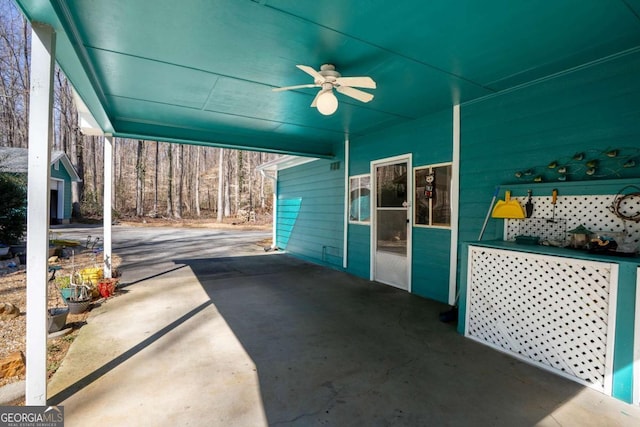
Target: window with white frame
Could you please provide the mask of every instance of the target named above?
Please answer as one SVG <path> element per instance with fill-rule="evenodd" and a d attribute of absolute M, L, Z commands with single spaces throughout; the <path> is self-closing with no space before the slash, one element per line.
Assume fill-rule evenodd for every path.
<path fill-rule="evenodd" d="M 451 227 L 451 191 L 452 169 L 451 163 L 438 164 L 421 167 L 414 169 L 414 187 L 415 191 L 414 212 L 414 225 L 421 226 Z"/>
<path fill-rule="evenodd" d="M 354 176 L 349 178 L 349 221 L 357 223 L 369 223 L 370 219 L 370 174 Z"/>

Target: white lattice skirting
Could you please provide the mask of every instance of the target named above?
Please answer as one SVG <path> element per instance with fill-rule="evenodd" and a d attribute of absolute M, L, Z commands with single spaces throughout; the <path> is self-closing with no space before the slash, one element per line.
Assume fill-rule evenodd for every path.
<path fill-rule="evenodd" d="M 612 361 L 615 315 L 615 304 L 617 284 L 617 264 L 580 260 L 471 246 L 469 252 L 467 291 L 466 335 L 481 342 L 610 395 L 612 386 Z"/>

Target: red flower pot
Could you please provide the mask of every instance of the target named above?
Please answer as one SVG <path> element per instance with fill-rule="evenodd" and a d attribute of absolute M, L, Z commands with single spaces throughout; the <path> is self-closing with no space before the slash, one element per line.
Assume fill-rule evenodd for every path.
<path fill-rule="evenodd" d="M 117 284 L 117 279 L 101 279 L 98 283 L 98 290 L 101 296 L 105 298 L 108 298 L 114 294 Z"/>

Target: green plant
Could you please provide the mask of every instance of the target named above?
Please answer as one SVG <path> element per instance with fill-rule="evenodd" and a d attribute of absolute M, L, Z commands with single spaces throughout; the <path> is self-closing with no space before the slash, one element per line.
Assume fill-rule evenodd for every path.
<path fill-rule="evenodd" d="M 7 173 L 0 173 L 0 242 L 11 244 L 19 242 L 22 238 L 26 229 L 26 186 L 24 180 L 14 175 Z"/>
<path fill-rule="evenodd" d="M 70 276 L 66 275 L 64 276 L 59 276 L 55 278 L 55 283 L 57 287 L 61 289 L 68 288 L 70 284 L 71 280 Z"/>

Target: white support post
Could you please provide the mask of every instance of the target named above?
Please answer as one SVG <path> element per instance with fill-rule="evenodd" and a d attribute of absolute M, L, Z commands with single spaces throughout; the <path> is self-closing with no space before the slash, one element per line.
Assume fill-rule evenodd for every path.
<path fill-rule="evenodd" d="M 113 146 L 113 136 L 110 134 L 105 134 L 104 143 L 104 184 L 103 217 L 103 242 L 104 278 L 112 278 L 112 200 L 113 188 L 112 184 Z"/>
<path fill-rule="evenodd" d="M 450 202 L 451 208 L 451 230 L 450 253 L 449 290 L 449 296 L 448 301 L 450 305 L 456 306 L 458 301 L 457 286 L 456 287 L 457 277 L 458 237 L 459 217 L 459 186 L 460 164 L 460 105 L 458 104 L 453 106 L 453 117 L 452 150 L 453 152 L 452 161 L 451 198 Z"/>
<path fill-rule="evenodd" d="M 277 218 L 278 212 L 278 173 L 277 168 L 274 173 L 273 186 L 274 184 L 273 195 L 273 203 L 272 214 L 273 218 L 272 223 L 272 249 L 275 249 L 277 246 L 277 234 L 278 230 L 277 226 L 278 216 Z"/>
<path fill-rule="evenodd" d="M 47 301 L 49 234 L 50 162 L 50 153 L 52 146 L 53 125 L 52 118 L 54 65 L 55 57 L 55 33 L 50 26 L 32 22 L 31 71 L 30 84 L 28 160 L 27 249 L 27 296 L 26 335 L 26 406 L 46 406 L 47 392 L 47 371 L 46 367 L 48 326 L 47 317 Z"/>
<path fill-rule="evenodd" d="M 349 173 L 350 151 L 350 143 L 348 135 L 345 135 L 344 148 L 345 153 L 344 154 L 345 162 L 344 197 L 343 230 L 343 268 L 347 270 L 348 264 L 348 231 L 350 208 L 349 201 L 350 203 L 349 184 Z"/>

